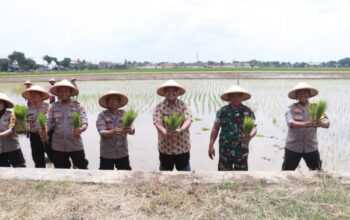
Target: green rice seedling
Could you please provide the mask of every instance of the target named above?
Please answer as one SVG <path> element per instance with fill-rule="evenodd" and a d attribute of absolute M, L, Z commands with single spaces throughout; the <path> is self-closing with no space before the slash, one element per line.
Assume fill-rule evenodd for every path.
<path fill-rule="evenodd" d="M 16 133 L 20 134 L 24 134 L 27 132 L 27 128 L 26 117 L 28 109 L 26 106 L 22 105 L 16 105 L 13 110 L 13 112 L 16 118 L 15 131 Z"/>
<path fill-rule="evenodd" d="M 130 127 L 135 120 L 138 114 L 137 112 L 132 109 L 130 109 L 126 112 L 125 112 L 122 118 L 122 128 L 124 129 Z"/>
<path fill-rule="evenodd" d="M 321 100 L 317 103 L 312 103 L 308 105 L 308 111 L 309 117 L 313 124 L 320 120 L 325 113 L 326 109 L 327 109 L 328 105 L 327 101 L 323 100 Z"/>
<path fill-rule="evenodd" d="M 42 112 L 38 115 L 38 119 L 41 130 L 44 131 L 46 130 L 47 120 L 46 114 Z"/>
<path fill-rule="evenodd" d="M 185 119 L 185 118 L 183 114 L 178 114 L 174 112 L 171 116 L 164 116 L 163 119 L 166 129 L 171 132 L 176 130 L 177 129 L 181 126 Z"/>
<path fill-rule="evenodd" d="M 317 103 L 316 112 L 316 119 L 319 120 L 324 116 L 325 112 L 327 109 L 328 105 L 327 101 L 323 100 L 321 100 Z"/>
<path fill-rule="evenodd" d="M 74 128 L 80 128 L 81 126 L 81 122 L 82 124 L 80 114 L 77 112 L 73 112 L 72 114 L 73 124 Z"/>
<path fill-rule="evenodd" d="M 40 127 L 40 128 L 42 131 L 46 131 L 47 119 L 46 114 L 42 112 L 38 115 L 38 119 Z M 46 143 L 48 142 L 48 137 L 44 137 L 46 138 L 41 138 L 42 141 Z"/>
<path fill-rule="evenodd" d="M 243 122 L 243 133 L 247 135 L 249 135 L 252 130 L 254 127 L 255 126 L 255 122 L 253 118 L 248 116 L 245 116 Z"/>

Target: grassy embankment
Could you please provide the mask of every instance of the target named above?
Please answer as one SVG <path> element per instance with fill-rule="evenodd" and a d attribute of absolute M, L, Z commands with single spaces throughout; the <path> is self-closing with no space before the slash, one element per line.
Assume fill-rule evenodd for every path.
<path fill-rule="evenodd" d="M 173 180 L 166 183 L 132 181 L 131 179 L 120 184 L 107 184 L 38 181 L 0 180 L 0 219 L 88 219 L 132 218 L 143 219 L 267 219 L 350 219 L 350 185 L 340 184 L 335 177 L 323 176 L 312 182 L 308 182 L 298 179 L 291 183 L 272 184 L 262 180 L 239 180 L 232 182 L 227 182 L 207 184 L 203 183 L 193 183 L 182 185 Z"/>

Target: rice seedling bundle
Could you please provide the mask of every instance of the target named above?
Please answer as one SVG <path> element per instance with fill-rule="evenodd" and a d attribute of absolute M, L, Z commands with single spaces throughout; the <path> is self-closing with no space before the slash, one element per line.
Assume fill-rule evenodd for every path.
<path fill-rule="evenodd" d="M 20 134 L 24 134 L 27 132 L 27 128 L 26 117 L 28 109 L 26 106 L 22 105 L 16 105 L 13 110 L 13 112 L 16 118 L 15 131 L 16 133 Z"/>
<path fill-rule="evenodd" d="M 245 116 L 243 122 L 243 133 L 246 134 L 250 134 L 250 133 L 254 127 L 255 126 L 255 122 L 253 118 L 248 116 Z"/>
<path fill-rule="evenodd" d="M 80 114 L 77 112 L 73 112 L 72 115 L 73 124 L 74 128 L 80 128 L 81 126 L 81 122 L 82 124 Z"/>
<path fill-rule="evenodd" d="M 42 112 L 38 115 L 38 119 L 41 131 L 46 131 L 47 119 L 46 114 Z M 48 137 L 41 137 L 42 142 L 47 143 L 48 143 Z"/>
<path fill-rule="evenodd" d="M 171 132 L 176 130 L 177 129 L 181 126 L 185 119 L 185 118 L 183 114 L 178 114 L 174 112 L 171 116 L 164 116 L 163 119 L 166 129 Z"/>
<path fill-rule="evenodd" d="M 126 112 L 125 112 L 122 118 L 122 128 L 124 129 L 130 127 L 135 120 L 138 114 L 137 112 L 132 109 L 130 109 Z"/>
<path fill-rule="evenodd" d="M 46 114 L 42 112 L 38 115 L 38 119 L 41 130 L 44 131 L 46 130 L 47 120 Z"/>
<path fill-rule="evenodd" d="M 327 101 L 323 100 L 321 100 L 317 103 L 312 103 L 308 105 L 308 109 L 309 119 L 314 123 L 318 121 L 322 118 L 325 113 L 326 109 L 327 109 L 328 105 Z"/>

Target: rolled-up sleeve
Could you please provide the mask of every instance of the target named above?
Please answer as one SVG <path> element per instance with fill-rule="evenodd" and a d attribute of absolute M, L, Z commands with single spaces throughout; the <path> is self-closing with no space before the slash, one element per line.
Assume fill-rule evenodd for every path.
<path fill-rule="evenodd" d="M 162 114 L 160 105 L 156 106 L 156 107 L 153 113 L 153 124 L 162 124 L 163 119 L 162 118 Z"/>
<path fill-rule="evenodd" d="M 221 122 L 221 111 L 222 113 L 221 109 L 219 110 L 218 110 L 216 114 L 215 121 L 213 122 L 218 123 L 220 124 Z"/>
<path fill-rule="evenodd" d="M 291 124 L 294 119 L 293 118 L 293 113 L 292 106 L 291 106 L 289 107 L 288 108 L 288 109 L 285 114 L 285 116 L 288 128 L 289 127 L 291 127 Z"/>
<path fill-rule="evenodd" d="M 106 130 L 106 124 L 104 118 L 105 117 L 101 114 L 99 114 L 96 122 L 96 126 L 99 133 L 101 134 L 101 132 Z"/>
<path fill-rule="evenodd" d="M 190 107 L 186 104 L 185 103 L 184 113 L 185 119 L 190 119 L 192 122 L 192 116 L 193 118 Z"/>

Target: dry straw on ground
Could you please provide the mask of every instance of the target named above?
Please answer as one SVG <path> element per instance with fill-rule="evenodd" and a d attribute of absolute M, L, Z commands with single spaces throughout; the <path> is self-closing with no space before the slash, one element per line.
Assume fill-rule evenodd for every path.
<path fill-rule="evenodd" d="M 321 174 L 317 179 L 307 182 L 297 179 L 288 183 L 274 184 L 263 180 L 247 179 L 217 183 L 206 183 L 177 181 L 178 176 L 170 177 L 166 182 L 155 179 L 151 182 L 145 182 L 141 180 L 129 179 L 120 184 L 59 182 L 47 181 L 0 180 L 0 219 L 115 219 L 119 218 L 134 219 L 257 219 L 350 219 L 350 184 L 340 184 L 338 179 Z"/>

